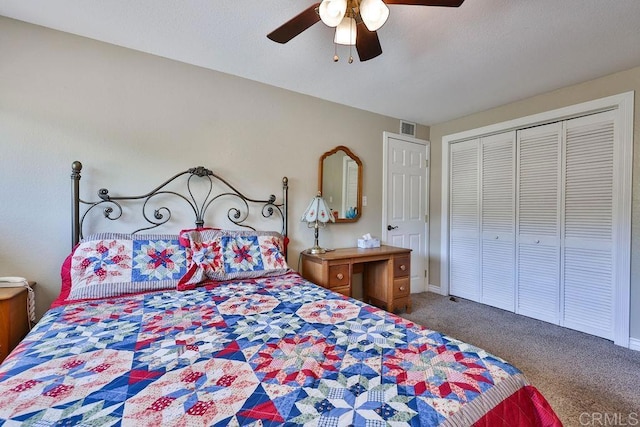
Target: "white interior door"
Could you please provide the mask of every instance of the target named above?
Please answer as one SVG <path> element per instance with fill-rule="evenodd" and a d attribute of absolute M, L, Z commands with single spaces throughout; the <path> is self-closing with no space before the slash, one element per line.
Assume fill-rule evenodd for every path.
<path fill-rule="evenodd" d="M 428 142 L 400 135 L 384 133 L 384 176 L 383 191 L 384 199 L 382 240 L 389 245 L 412 249 L 411 258 L 411 293 L 426 291 L 428 272 L 428 223 L 427 219 L 428 205 L 428 159 L 429 147 Z"/>
<path fill-rule="evenodd" d="M 511 311 L 515 311 L 515 284 L 514 275 L 515 253 L 515 149 L 516 131 L 511 131 L 480 138 L 481 156 L 481 206 L 480 210 L 481 224 L 481 303 Z"/>
<path fill-rule="evenodd" d="M 450 294 L 478 302 L 481 298 L 480 269 L 480 233 L 479 170 L 479 139 L 452 144 L 450 148 L 450 190 L 449 199 L 450 203 L 449 260 Z"/>
<path fill-rule="evenodd" d="M 517 294 L 516 313 L 552 323 L 558 324 L 560 319 L 560 228 L 561 168 L 560 164 L 562 144 L 561 145 L 562 123 L 559 122 L 518 131 L 517 236 L 516 272 Z"/>
<path fill-rule="evenodd" d="M 343 218 L 349 210 L 357 205 L 358 174 L 358 165 L 350 156 L 343 156 L 343 171 L 342 175 L 343 179 L 342 188 L 342 201 L 341 205 Z"/>
<path fill-rule="evenodd" d="M 567 327 L 609 339 L 614 339 L 615 288 L 614 253 L 614 217 L 616 186 L 614 168 L 615 115 L 613 110 L 580 118 L 573 119 L 566 122 L 564 208 L 562 259 L 563 265 L 562 286 L 564 290 L 562 304 L 562 324 Z"/>

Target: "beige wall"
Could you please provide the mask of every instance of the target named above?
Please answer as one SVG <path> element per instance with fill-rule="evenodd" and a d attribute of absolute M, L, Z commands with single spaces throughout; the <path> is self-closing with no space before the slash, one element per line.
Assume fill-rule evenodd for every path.
<path fill-rule="evenodd" d="M 432 167 L 431 171 L 430 216 L 431 220 L 430 257 L 431 284 L 440 286 L 440 266 L 441 202 L 442 140 L 443 136 L 526 116 L 630 91 L 636 91 L 635 99 L 633 183 L 632 226 L 631 287 L 631 303 L 630 336 L 640 340 L 640 265 L 640 194 L 640 187 L 637 177 L 640 172 L 640 151 L 638 147 L 640 143 L 640 67 L 614 74 L 580 84 L 568 87 L 458 119 L 432 126 L 430 130 Z"/>
<path fill-rule="evenodd" d="M 290 264 L 297 268 L 298 252 L 312 245 L 313 233 L 298 221 L 317 188 L 317 166 L 320 155 L 338 145 L 349 146 L 364 163 L 364 194 L 369 198 L 359 223 L 331 225 L 321 232 L 320 244 L 328 247 L 353 246 L 358 236 L 381 229 L 382 132 L 398 132 L 399 120 L 347 107 L 213 71 L 0 17 L 0 237 L 0 275 L 20 275 L 37 281 L 37 311 L 41 315 L 58 293 L 60 265 L 70 249 L 70 165 L 75 159 L 84 162 L 82 185 L 87 198 L 104 185 L 114 192 L 144 193 L 170 175 L 196 165 L 209 167 L 255 198 L 279 192 L 282 175 L 290 177 Z M 428 127 L 418 127 L 418 137 L 428 139 Z"/>

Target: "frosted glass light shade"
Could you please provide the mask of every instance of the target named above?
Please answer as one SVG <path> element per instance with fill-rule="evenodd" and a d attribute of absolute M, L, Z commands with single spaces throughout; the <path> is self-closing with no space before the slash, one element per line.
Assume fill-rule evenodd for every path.
<path fill-rule="evenodd" d="M 382 0 L 363 0 L 360 4 L 360 15 L 367 28 L 371 31 L 375 31 L 382 27 L 387 20 L 389 15 L 389 9 Z"/>
<path fill-rule="evenodd" d="M 335 219 L 327 205 L 324 199 L 319 195 L 315 196 L 305 211 L 301 219 L 302 222 L 313 223 L 315 222 L 326 223 L 330 221 L 335 223 Z"/>
<path fill-rule="evenodd" d="M 356 45 L 356 23 L 353 18 L 345 17 L 336 28 L 335 32 L 334 43 L 344 45 Z"/>
<path fill-rule="evenodd" d="M 321 19 L 323 23 L 330 27 L 335 27 L 339 25 L 345 15 L 347 6 L 347 0 L 323 0 L 319 7 L 319 14 Z"/>

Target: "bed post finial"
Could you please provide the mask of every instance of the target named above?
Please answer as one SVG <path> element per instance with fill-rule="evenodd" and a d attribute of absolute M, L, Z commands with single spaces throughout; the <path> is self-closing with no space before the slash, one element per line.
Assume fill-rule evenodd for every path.
<path fill-rule="evenodd" d="M 72 164 L 72 179 L 74 174 L 78 174 L 79 175 L 82 169 L 82 163 L 79 161 L 74 161 Z"/>
<path fill-rule="evenodd" d="M 72 230 L 72 249 L 79 242 L 80 236 L 80 207 L 79 184 L 81 177 L 82 164 L 79 160 L 72 163 L 72 171 L 71 175 L 72 185 L 72 222 L 71 226 Z"/>

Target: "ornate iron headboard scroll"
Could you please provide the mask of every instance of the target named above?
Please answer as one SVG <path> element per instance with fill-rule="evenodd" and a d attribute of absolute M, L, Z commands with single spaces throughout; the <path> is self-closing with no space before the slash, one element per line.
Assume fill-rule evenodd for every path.
<path fill-rule="evenodd" d="M 227 217 L 230 222 L 238 226 L 255 230 L 255 228 L 245 222 L 249 217 L 250 204 L 256 208 L 260 206 L 263 218 L 269 218 L 276 215 L 282 219 L 281 234 L 287 236 L 288 177 L 283 177 L 282 182 L 283 197 L 280 202 L 276 202 L 276 196 L 272 194 L 266 199 L 253 199 L 246 196 L 231 185 L 226 180 L 215 174 L 210 170 L 200 166 L 176 174 L 146 194 L 134 196 L 112 196 L 107 189 L 103 188 L 98 191 L 99 200 L 87 201 L 80 199 L 79 188 L 82 166 L 81 162 L 76 161 L 72 163 L 72 248 L 83 238 L 83 224 L 87 214 L 95 208 L 102 208 L 103 216 L 108 220 L 118 220 L 123 214 L 122 202 L 138 200 L 142 206 L 142 216 L 146 224 L 131 233 L 136 233 L 157 228 L 171 220 L 171 209 L 165 206 L 153 209 L 152 216 L 147 212 L 149 202 L 153 200 L 160 195 L 166 195 L 184 200 L 191 208 L 195 216 L 195 228 L 202 228 L 205 224 L 205 214 L 213 202 L 223 197 L 232 197 L 243 209 L 236 207 L 230 207 L 227 211 Z M 194 179 L 203 179 L 208 189 L 201 201 L 195 196 L 191 185 Z M 175 182 L 184 176 L 186 180 L 186 189 L 184 194 L 167 188 L 170 184 Z M 224 185 L 223 190 L 216 194 L 214 192 L 214 180 Z M 87 205 L 83 213 L 80 205 Z"/>

